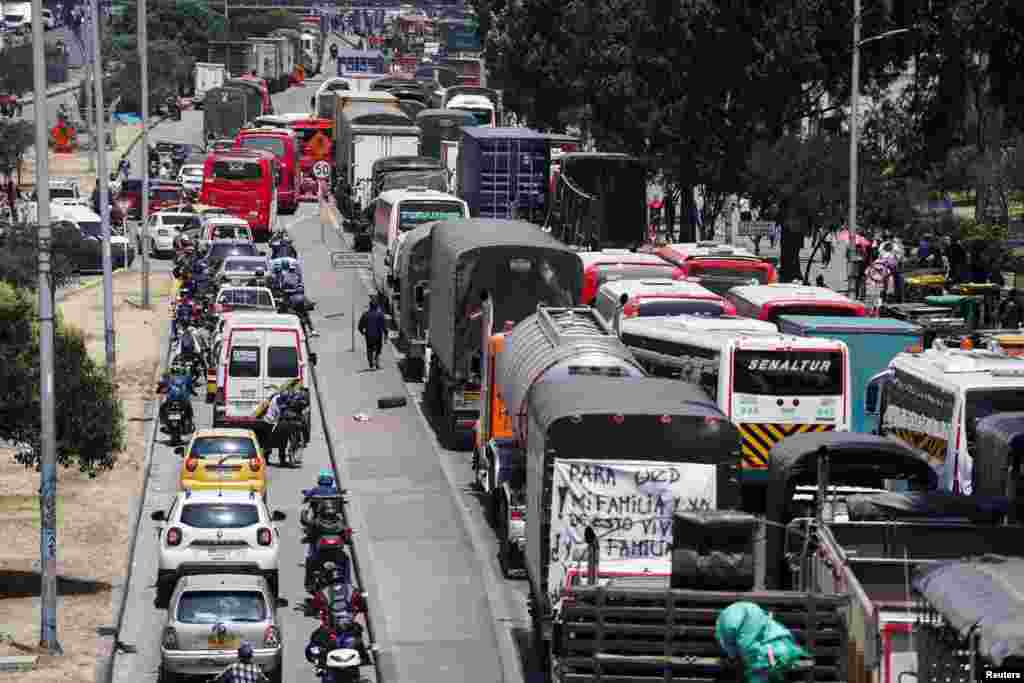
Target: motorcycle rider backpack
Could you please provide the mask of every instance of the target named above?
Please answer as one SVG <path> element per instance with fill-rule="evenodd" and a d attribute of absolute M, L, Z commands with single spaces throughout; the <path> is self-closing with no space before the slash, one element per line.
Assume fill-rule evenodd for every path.
<path fill-rule="evenodd" d="M 194 338 L 191 332 L 187 331 L 183 336 L 181 340 L 180 353 L 186 355 L 194 355 L 196 352 L 196 347 Z"/>
<path fill-rule="evenodd" d="M 298 289 L 302 287 L 302 282 L 300 277 L 297 272 L 286 270 L 281 273 L 279 283 L 280 281 L 280 288 L 284 291 L 290 291 Z"/>

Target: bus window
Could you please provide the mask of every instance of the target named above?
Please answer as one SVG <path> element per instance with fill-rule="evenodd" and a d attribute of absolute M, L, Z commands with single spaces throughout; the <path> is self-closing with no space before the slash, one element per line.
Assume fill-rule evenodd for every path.
<path fill-rule="evenodd" d="M 734 370 L 734 391 L 740 394 L 782 396 L 838 396 L 843 394 L 843 369 L 842 354 L 837 351 L 760 351 L 742 350 L 736 352 Z"/>

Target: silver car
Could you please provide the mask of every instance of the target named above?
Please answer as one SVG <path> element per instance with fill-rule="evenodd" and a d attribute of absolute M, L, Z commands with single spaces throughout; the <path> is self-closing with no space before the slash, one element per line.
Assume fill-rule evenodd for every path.
<path fill-rule="evenodd" d="M 161 644 L 160 681 L 171 681 L 184 676 L 213 676 L 237 660 L 237 649 L 242 642 L 250 642 L 254 651 L 253 663 L 259 665 L 271 681 L 280 682 L 282 673 L 282 638 L 276 610 L 289 604 L 283 599 L 275 599 L 265 579 L 257 575 L 220 574 L 187 576 L 179 580 L 171 598 Z"/>
<path fill-rule="evenodd" d="M 269 272 L 269 260 L 265 257 L 241 256 L 230 256 L 225 258 L 217 272 L 217 280 L 240 283 L 248 282 L 250 280 L 265 277 Z"/>

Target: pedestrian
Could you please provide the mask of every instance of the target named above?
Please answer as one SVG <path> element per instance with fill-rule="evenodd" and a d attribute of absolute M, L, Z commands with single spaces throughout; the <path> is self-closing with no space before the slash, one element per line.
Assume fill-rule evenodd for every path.
<path fill-rule="evenodd" d="M 386 331 L 386 319 L 376 300 L 371 297 L 369 308 L 361 317 L 358 323 L 358 330 L 365 338 L 369 369 L 379 369 L 379 359 L 382 349 L 384 335 Z"/>

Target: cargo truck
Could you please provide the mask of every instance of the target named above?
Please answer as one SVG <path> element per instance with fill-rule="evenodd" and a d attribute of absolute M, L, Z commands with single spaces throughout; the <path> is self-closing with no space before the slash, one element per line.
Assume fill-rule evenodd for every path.
<path fill-rule="evenodd" d="M 524 518 L 526 497 L 524 452 L 514 446 L 510 415 L 518 415 L 533 387 L 540 382 L 562 380 L 585 374 L 597 374 L 627 378 L 647 375 L 608 323 L 597 311 L 589 307 L 569 308 L 538 307 L 537 312 L 513 327 L 510 321 L 501 321 L 502 328 L 495 327 L 493 302 L 489 297 L 483 308 L 483 337 L 484 341 L 480 418 L 477 423 L 473 467 L 477 483 L 486 496 L 486 505 L 499 542 L 499 564 L 505 577 L 510 577 L 524 571 L 525 523 Z"/>
<path fill-rule="evenodd" d="M 194 69 L 194 105 L 198 108 L 202 107 L 207 93 L 211 90 L 222 86 L 227 77 L 225 65 L 202 62 L 196 62 Z"/>
<path fill-rule="evenodd" d="M 535 311 L 538 304 L 553 306 L 571 306 L 575 304 L 582 281 L 582 266 L 576 254 L 534 225 L 521 221 L 493 219 L 468 219 L 439 221 L 432 230 L 430 291 L 429 344 L 431 354 L 424 400 L 435 417 L 442 442 L 453 448 L 471 447 L 474 426 L 479 415 L 482 339 L 480 308 L 485 298 L 494 301 L 494 320 L 519 322 Z"/>
<path fill-rule="evenodd" d="M 245 125 L 247 121 L 252 120 L 250 111 L 251 97 L 247 91 L 236 87 L 225 86 L 213 88 L 207 92 L 203 112 L 203 133 L 204 139 L 218 139 L 233 138 Z"/>
<path fill-rule="evenodd" d="M 548 145 L 544 135 L 527 128 L 497 128 L 477 126 L 462 128 L 456 175 L 457 194 L 469 204 L 472 216 L 484 218 L 523 219 L 540 224 L 543 220 L 547 206 L 547 195 L 550 161 Z"/>
<path fill-rule="evenodd" d="M 582 374 L 536 384 L 512 422 L 515 445 L 525 453 L 526 511 L 526 562 L 535 645 L 548 681 L 554 682 L 742 681 L 742 673 L 726 656 L 714 636 L 719 612 L 735 602 L 752 602 L 772 613 L 812 655 L 779 680 L 846 681 L 845 596 L 764 589 L 764 523 L 752 515 L 729 509 L 739 504 L 739 433 L 700 387 L 684 387 L 661 378 L 626 378 Z"/>
<path fill-rule="evenodd" d="M 208 45 L 208 62 L 224 64 L 227 72 L 227 77 L 237 77 L 247 73 L 251 70 L 252 50 L 252 44 L 247 41 L 210 41 Z"/>
<path fill-rule="evenodd" d="M 284 79 L 282 90 L 297 82 L 297 69 L 302 63 L 302 35 L 297 29 L 281 28 L 270 32 L 270 37 L 283 39 L 282 52 L 282 68 Z"/>
<path fill-rule="evenodd" d="M 250 71 L 255 71 L 256 75 L 265 80 L 268 86 L 269 92 L 273 94 L 283 90 L 282 83 L 286 86 L 287 82 L 283 64 L 283 39 L 278 39 L 263 37 L 252 37 L 248 39 L 252 46 Z"/>

